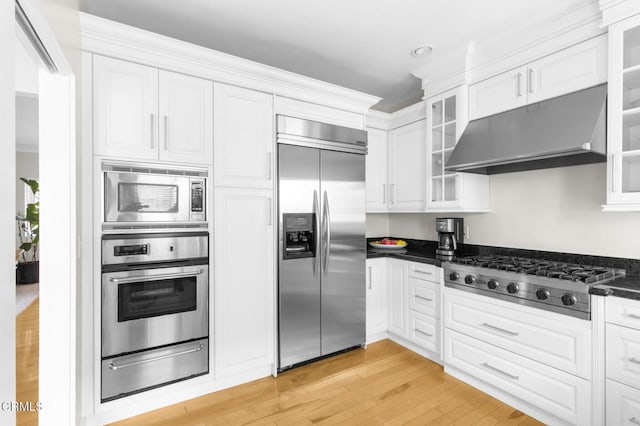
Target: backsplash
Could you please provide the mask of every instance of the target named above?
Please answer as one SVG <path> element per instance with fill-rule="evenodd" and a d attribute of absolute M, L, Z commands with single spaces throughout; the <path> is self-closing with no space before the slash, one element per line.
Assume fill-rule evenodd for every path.
<path fill-rule="evenodd" d="M 462 217 L 470 230 L 464 243 L 488 246 L 526 248 L 543 251 L 577 253 L 588 255 L 640 259 L 640 212 L 619 213 L 601 212 L 601 205 L 605 203 L 606 187 L 606 168 L 604 164 L 587 165 L 495 175 L 491 176 L 491 212 L 470 214 L 444 213 L 396 213 L 367 215 L 368 226 L 371 216 L 380 233 L 367 232 L 367 236 L 386 235 L 401 235 L 408 238 L 431 240 L 436 240 L 435 217 Z M 389 224 L 383 223 L 385 216 Z"/>

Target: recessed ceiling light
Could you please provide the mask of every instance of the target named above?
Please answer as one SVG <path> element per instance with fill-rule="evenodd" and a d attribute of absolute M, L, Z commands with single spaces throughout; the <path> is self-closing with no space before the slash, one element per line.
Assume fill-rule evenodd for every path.
<path fill-rule="evenodd" d="M 410 51 L 411 56 L 418 58 L 422 58 L 427 56 L 431 53 L 433 49 L 431 46 L 427 45 L 423 45 L 413 49 Z"/>

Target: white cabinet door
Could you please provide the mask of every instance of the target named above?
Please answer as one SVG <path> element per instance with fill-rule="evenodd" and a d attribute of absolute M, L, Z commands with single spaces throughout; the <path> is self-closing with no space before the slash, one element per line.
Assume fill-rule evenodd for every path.
<path fill-rule="evenodd" d="M 640 422 L 640 390 L 629 387 L 612 380 L 606 380 L 606 424 L 611 426 L 616 425 L 620 425 L 637 426 Z"/>
<path fill-rule="evenodd" d="M 213 164 L 213 82 L 206 80 L 181 74 L 164 71 L 160 71 L 159 78 L 159 124 L 160 144 L 159 159 L 165 161 L 201 164 Z"/>
<path fill-rule="evenodd" d="M 368 212 L 387 211 L 387 196 L 388 192 L 387 179 L 388 166 L 387 159 L 387 141 L 388 131 L 370 128 L 368 131 L 368 150 L 366 158 L 366 209 Z"/>
<path fill-rule="evenodd" d="M 215 377 L 220 378 L 264 368 L 265 375 L 274 361 L 274 262 L 274 233 L 273 192 L 268 190 L 216 188 L 214 201 L 215 209 L 215 242 L 213 314 L 214 318 L 213 336 L 215 359 Z"/>
<path fill-rule="evenodd" d="M 269 94 L 219 83 L 214 83 L 214 162 L 215 186 L 224 186 L 260 188 L 272 188 L 274 176 L 273 170 L 274 160 L 274 133 L 273 96 Z"/>
<path fill-rule="evenodd" d="M 154 68 L 115 59 L 94 55 L 93 60 L 93 111 L 94 151 L 95 155 L 116 156 L 131 159 L 144 159 L 157 160 L 158 150 L 158 70 Z"/>
<path fill-rule="evenodd" d="M 612 324 L 606 324 L 606 377 L 634 387 L 640 389 L 640 331 Z"/>
<path fill-rule="evenodd" d="M 475 84 L 469 86 L 469 120 L 472 120 L 516 108 L 527 104 L 526 91 L 527 66 L 525 66 L 511 70 Z"/>
<path fill-rule="evenodd" d="M 426 139 L 426 124 L 424 119 L 398 128 L 390 131 L 389 148 L 389 192 L 390 206 L 389 211 L 423 211 L 425 206 Z"/>
<path fill-rule="evenodd" d="M 373 335 L 379 335 L 387 330 L 387 259 L 382 258 L 380 259 L 367 259 L 367 280 L 366 303 L 366 327 L 367 343 L 379 338 Z M 374 340 L 369 340 L 372 336 Z"/>
<path fill-rule="evenodd" d="M 551 98 L 607 82 L 607 36 L 603 35 L 589 40 L 538 60 L 529 64 L 527 72 L 527 102 L 531 103 Z"/>
<path fill-rule="evenodd" d="M 402 337 L 406 337 L 408 308 L 407 307 L 407 290 L 408 262 L 391 258 L 387 259 L 388 275 L 388 330 L 393 333 Z"/>
<path fill-rule="evenodd" d="M 440 332 L 441 334 L 440 320 L 431 316 L 422 314 L 411 309 L 408 314 L 408 339 L 414 343 L 438 355 L 436 360 L 440 361 Z"/>

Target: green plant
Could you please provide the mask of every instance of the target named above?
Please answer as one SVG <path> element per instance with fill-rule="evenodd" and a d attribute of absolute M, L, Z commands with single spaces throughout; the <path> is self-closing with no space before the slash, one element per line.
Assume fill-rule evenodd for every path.
<path fill-rule="evenodd" d="M 34 203 L 28 203 L 24 217 L 17 215 L 16 218 L 18 225 L 18 233 L 21 244 L 19 248 L 23 250 L 21 256 L 22 263 L 37 261 L 38 257 L 39 231 L 39 201 L 38 197 L 39 189 L 39 185 L 38 180 L 21 178 L 19 179 L 29 186 L 34 196 Z"/>

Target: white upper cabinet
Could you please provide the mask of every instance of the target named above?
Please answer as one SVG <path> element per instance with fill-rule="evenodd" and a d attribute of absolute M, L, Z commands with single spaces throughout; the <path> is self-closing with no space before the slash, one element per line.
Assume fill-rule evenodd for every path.
<path fill-rule="evenodd" d="M 113 156 L 121 156 L 138 159 L 158 159 L 158 70 L 154 68 L 105 57 L 94 55 L 93 62 L 93 109 L 94 151 L 96 155 Z"/>
<path fill-rule="evenodd" d="M 525 88 L 525 80 L 527 73 L 527 67 L 524 66 L 513 70 L 508 71 L 475 84 L 469 87 L 469 118 L 474 119 L 490 115 L 522 106 L 527 103 Z"/>
<path fill-rule="evenodd" d="M 212 126 L 213 114 L 213 85 L 211 81 L 166 71 L 160 71 L 159 82 L 160 160 L 174 161 L 190 163 L 211 163 L 213 152 L 213 130 Z"/>
<path fill-rule="evenodd" d="M 212 128 L 212 85 L 210 81 L 111 58 L 94 55 L 93 64 L 93 105 L 94 153 L 98 155 L 118 157 L 129 159 L 157 160 L 195 164 L 212 164 Z"/>
<path fill-rule="evenodd" d="M 214 83 L 214 132 L 215 148 L 214 155 L 215 163 L 214 170 L 216 186 L 263 188 L 273 188 L 274 172 L 274 129 L 273 96 L 269 94 L 248 89 L 222 84 Z"/>
<path fill-rule="evenodd" d="M 640 14 L 619 22 L 609 27 L 610 58 L 609 67 L 607 141 L 608 160 L 607 187 L 607 204 L 602 208 L 607 211 L 640 211 Z"/>
<path fill-rule="evenodd" d="M 368 150 L 366 158 L 366 210 L 369 212 L 386 211 L 388 207 L 388 186 L 387 181 L 388 177 L 387 154 L 388 142 L 387 144 L 388 131 L 370 128 L 368 130 Z"/>
<path fill-rule="evenodd" d="M 388 181 L 389 187 L 389 211 L 423 211 L 425 206 L 426 143 L 425 139 L 426 127 L 425 120 L 421 120 L 395 129 L 389 133 L 389 177 Z"/>
<path fill-rule="evenodd" d="M 466 86 L 459 87 L 427 99 L 427 160 L 426 211 L 437 212 L 485 212 L 489 210 L 489 179 L 486 175 L 466 173 L 458 173 L 445 170 L 445 166 L 467 124 L 467 117 Z"/>
<path fill-rule="evenodd" d="M 472 120 L 519 107 L 531 103 L 551 98 L 607 82 L 607 38 L 605 34 L 573 46 L 525 65 L 474 84 L 469 87 L 469 119 Z"/>

